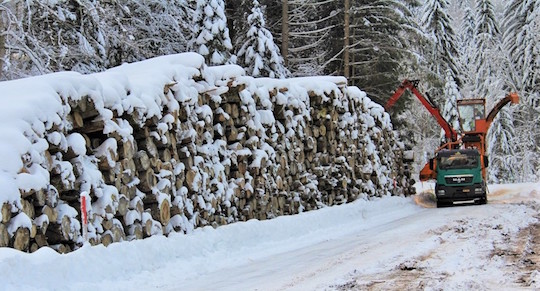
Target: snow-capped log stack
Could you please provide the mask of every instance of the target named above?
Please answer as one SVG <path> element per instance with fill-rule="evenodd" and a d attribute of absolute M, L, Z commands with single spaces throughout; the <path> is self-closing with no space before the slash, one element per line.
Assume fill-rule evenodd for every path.
<path fill-rule="evenodd" d="M 103 244 L 177 232 L 189 233 L 195 228 L 207 225 L 215 226 L 251 219 L 267 219 L 352 201 L 359 198 L 392 194 L 408 194 L 411 181 L 401 162 L 402 146 L 393 131 L 387 114 L 356 87 L 347 87 L 343 77 L 315 77 L 278 80 L 245 76 L 241 68 L 233 65 L 214 67 L 205 66 L 203 57 L 188 53 L 161 57 L 112 69 L 102 73 L 89 75 L 67 72 L 1 83 L 0 144 L 0 187 L 0 244 L 29 252 L 48 245 L 60 252 L 68 252 L 82 245 L 81 197 L 86 197 L 88 239 L 91 244 Z"/>

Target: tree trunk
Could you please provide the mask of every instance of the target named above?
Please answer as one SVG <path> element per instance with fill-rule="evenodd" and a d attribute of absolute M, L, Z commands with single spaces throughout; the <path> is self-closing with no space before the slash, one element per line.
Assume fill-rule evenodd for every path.
<path fill-rule="evenodd" d="M 350 0 L 344 0 L 344 53 L 343 57 L 344 61 L 344 77 L 348 79 L 350 75 L 349 68 L 349 64 L 350 62 L 349 57 L 349 42 L 350 44 L 349 36 L 349 31 L 350 27 L 349 23 L 350 19 L 349 15 L 350 9 Z"/>
<path fill-rule="evenodd" d="M 284 60 L 284 64 L 287 68 L 288 64 L 288 57 L 289 35 L 289 21 L 288 0 L 283 0 L 282 9 L 282 48 L 281 53 Z"/>
<path fill-rule="evenodd" d="M 4 78 L 3 73 L 3 59 L 6 53 L 5 46 L 5 36 L 2 34 L 0 34 L 0 79 L 2 79 Z M 0 23 L 0 27 L 1 31 L 4 31 L 3 23 L 1 21 Z"/>

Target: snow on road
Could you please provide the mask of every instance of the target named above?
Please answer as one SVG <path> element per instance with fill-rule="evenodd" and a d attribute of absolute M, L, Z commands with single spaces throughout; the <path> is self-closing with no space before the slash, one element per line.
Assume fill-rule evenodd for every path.
<path fill-rule="evenodd" d="M 250 221 L 221 227 L 199 229 L 190 235 L 173 234 L 168 237 L 153 237 L 144 240 L 112 244 L 106 248 L 102 246 L 86 247 L 66 255 L 60 255 L 45 247 L 32 254 L 26 254 L 10 249 L 0 249 L 0 282 L 3 290 L 367 290 L 423 289 L 428 290 L 485 290 L 540 289 L 539 230 L 540 184 L 491 185 L 488 205 L 441 208 L 431 208 L 429 199 L 418 205 L 413 197 L 386 197 L 372 201 L 357 201 L 353 203 L 265 221 Z M 418 185 L 420 192 L 432 186 Z"/>

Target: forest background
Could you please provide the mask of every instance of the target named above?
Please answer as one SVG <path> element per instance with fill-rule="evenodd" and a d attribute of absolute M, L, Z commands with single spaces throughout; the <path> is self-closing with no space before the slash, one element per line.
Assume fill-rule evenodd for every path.
<path fill-rule="evenodd" d="M 503 107 L 489 133 L 490 165 L 489 178 L 491 183 L 510 183 L 540 180 L 540 0 L 464 0 L 281 0 L 67 0 L 5 0 L 0 3 L 0 80 L 4 81 L 59 71 L 97 72 L 129 62 L 139 61 L 157 56 L 192 51 L 204 56 L 208 65 L 236 64 L 244 68 L 249 76 L 281 78 L 321 75 L 341 75 L 347 77 L 349 84 L 360 87 L 375 101 L 383 105 L 403 79 L 420 79 L 420 90 L 431 97 L 454 127 L 459 129 L 455 100 L 470 98 L 486 98 L 488 110 L 511 90 L 519 93 L 520 105 Z M 405 95 L 394 107 L 391 113 L 394 126 L 400 133 L 407 146 L 416 152 L 416 173 L 440 142 L 441 130 L 418 101 Z"/>

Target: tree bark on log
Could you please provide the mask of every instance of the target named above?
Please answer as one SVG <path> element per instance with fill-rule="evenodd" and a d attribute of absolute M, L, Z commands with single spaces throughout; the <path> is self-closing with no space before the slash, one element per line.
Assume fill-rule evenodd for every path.
<path fill-rule="evenodd" d="M 26 251 L 29 249 L 30 243 L 30 232 L 29 228 L 19 227 L 16 231 L 13 236 L 12 241 L 13 248 L 14 248 L 21 251 Z"/>
<path fill-rule="evenodd" d="M 67 216 L 63 216 L 60 223 L 51 223 L 47 229 L 47 230 L 46 234 L 49 239 L 49 242 L 55 243 L 68 242 L 70 241 L 71 221 L 71 219 Z"/>
<path fill-rule="evenodd" d="M 2 206 L 1 210 L 2 218 L 1 222 L 4 223 L 4 224 L 9 222 L 11 218 L 11 208 L 12 208 L 11 204 L 7 203 L 4 203 Z"/>
<path fill-rule="evenodd" d="M 9 246 L 10 241 L 10 237 L 5 224 L 1 223 L 0 224 L 0 247 L 5 247 Z"/>

